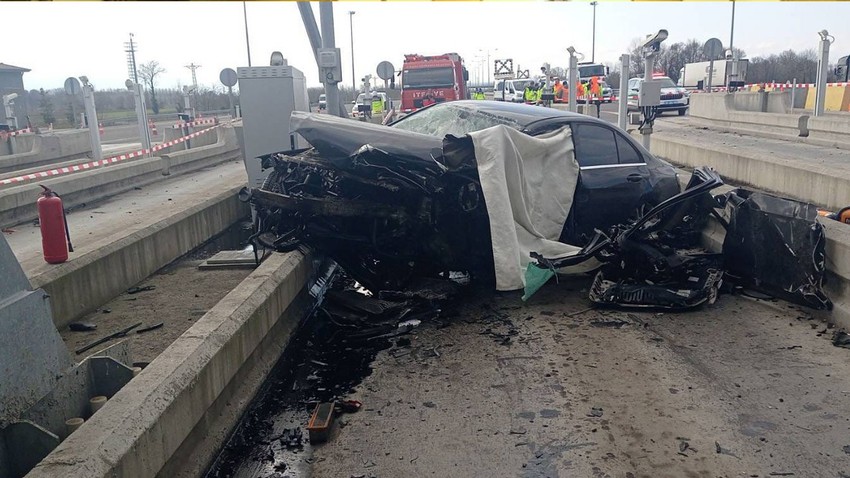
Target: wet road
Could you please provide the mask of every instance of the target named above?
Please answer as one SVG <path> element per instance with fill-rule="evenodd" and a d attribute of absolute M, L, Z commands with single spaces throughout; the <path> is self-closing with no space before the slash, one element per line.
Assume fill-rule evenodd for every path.
<path fill-rule="evenodd" d="M 249 421 L 256 427 L 225 450 L 212 476 L 301 477 L 501 476 L 542 477 L 718 477 L 747 476 L 850 477 L 850 351 L 830 345 L 831 330 L 793 305 L 724 294 L 714 305 L 689 313 L 666 313 L 587 310 L 586 279 L 550 283 L 524 305 L 516 294 L 477 293 L 463 299 L 456 313 L 447 312 L 437 321 L 425 322 L 405 338 L 364 350 L 337 348 L 319 337 L 301 337 L 309 354 L 279 368 L 275 386 L 259 400 Z M 363 402 L 363 411 L 342 416 L 328 444 L 287 450 L 280 437 L 285 429 L 306 426 L 310 400 L 349 390 L 343 396 Z M 314 375 L 324 368 L 321 379 L 287 380 L 287 374 Z M 335 351 L 345 352 L 334 366 Z"/>

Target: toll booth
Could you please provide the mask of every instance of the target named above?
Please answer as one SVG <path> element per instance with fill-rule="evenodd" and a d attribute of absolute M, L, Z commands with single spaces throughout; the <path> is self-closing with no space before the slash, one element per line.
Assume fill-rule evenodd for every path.
<path fill-rule="evenodd" d="M 242 150 L 248 177 L 249 187 L 260 187 L 269 171 L 262 172 L 258 157 L 272 153 L 309 147 L 308 143 L 298 135 L 291 133 L 290 126 L 290 116 L 293 111 L 309 112 L 309 104 L 306 81 L 303 72 L 289 65 L 283 60 L 283 65 L 248 67 L 237 68 L 237 74 L 243 127 Z"/>

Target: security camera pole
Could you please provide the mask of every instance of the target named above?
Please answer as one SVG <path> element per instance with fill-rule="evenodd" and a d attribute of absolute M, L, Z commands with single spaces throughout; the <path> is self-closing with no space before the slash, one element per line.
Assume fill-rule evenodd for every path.
<path fill-rule="evenodd" d="M 102 150 L 99 132 L 94 95 L 94 88 L 85 75 L 78 78 L 82 83 L 83 98 L 86 115 L 88 119 L 88 127 L 90 135 L 93 159 L 98 160 L 102 159 Z"/>
<path fill-rule="evenodd" d="M 577 110 L 576 84 L 578 79 L 576 50 L 571 46 L 567 48 L 570 55 L 569 61 L 569 65 L 568 80 L 569 78 L 568 91 L 569 111 L 576 112 Z"/>
<path fill-rule="evenodd" d="M 825 97 L 827 77 L 830 44 L 834 41 L 834 37 L 829 34 L 827 30 L 823 30 L 817 33 L 820 37 L 818 52 L 818 59 L 816 85 L 816 94 L 813 115 L 817 117 L 824 115 L 825 105 Z"/>
<path fill-rule="evenodd" d="M 125 85 L 129 91 L 133 92 L 134 101 L 138 124 L 140 141 L 143 149 L 148 150 L 151 148 L 151 141 L 150 132 L 148 128 L 144 91 L 141 85 L 136 83 L 130 79 L 126 79 Z"/>
<path fill-rule="evenodd" d="M 627 109 L 628 103 L 628 76 L 630 60 L 630 54 L 623 54 L 620 58 L 620 79 L 618 105 L 618 126 L 625 131 L 627 126 L 627 119 L 628 113 Z"/>
<path fill-rule="evenodd" d="M 652 76 L 654 68 L 654 60 L 656 55 L 660 50 L 660 45 L 668 37 L 668 32 L 662 29 L 654 35 L 649 35 L 642 44 L 645 62 L 644 80 L 639 91 L 639 106 L 643 115 L 643 120 L 639 128 L 642 135 L 642 144 L 648 151 L 650 148 L 650 138 L 657 108 L 660 104 L 660 85 L 652 80 Z"/>

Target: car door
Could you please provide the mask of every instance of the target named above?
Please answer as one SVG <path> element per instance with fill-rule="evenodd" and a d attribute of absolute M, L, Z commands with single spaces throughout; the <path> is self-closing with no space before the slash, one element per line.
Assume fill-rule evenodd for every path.
<path fill-rule="evenodd" d="M 639 151 L 624 134 L 615 128 L 601 123 L 575 122 L 571 124 L 576 159 L 580 167 L 579 183 L 576 190 L 571 217 L 572 227 L 572 240 L 584 243 L 593 235 L 594 228 L 604 230 L 613 225 L 625 222 L 635 214 L 640 207 L 642 199 L 650 187 L 649 172 L 645 160 Z"/>

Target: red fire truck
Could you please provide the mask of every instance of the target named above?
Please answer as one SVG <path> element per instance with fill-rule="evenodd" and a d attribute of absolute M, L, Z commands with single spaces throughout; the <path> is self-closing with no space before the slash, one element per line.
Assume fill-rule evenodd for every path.
<path fill-rule="evenodd" d="M 441 102 L 468 99 L 469 95 L 467 86 L 468 72 L 463 64 L 463 59 L 456 53 L 449 53 L 430 57 L 417 54 L 405 55 L 402 72 L 401 109 L 402 113 L 408 113 L 431 104 Z"/>

